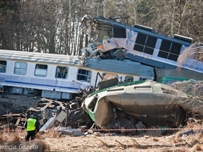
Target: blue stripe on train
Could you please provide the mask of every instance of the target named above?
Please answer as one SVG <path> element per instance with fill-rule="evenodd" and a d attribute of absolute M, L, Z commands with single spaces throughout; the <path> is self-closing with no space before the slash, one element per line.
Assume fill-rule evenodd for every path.
<path fill-rule="evenodd" d="M 5 82 L 12 83 L 20 84 L 29 85 L 33 85 L 40 86 L 38 85 L 42 86 L 53 87 L 62 88 L 75 90 L 79 90 L 80 88 L 66 87 L 61 86 L 49 85 L 39 84 L 31 83 L 21 82 L 15 81 L 11 81 L 5 80 Z"/>

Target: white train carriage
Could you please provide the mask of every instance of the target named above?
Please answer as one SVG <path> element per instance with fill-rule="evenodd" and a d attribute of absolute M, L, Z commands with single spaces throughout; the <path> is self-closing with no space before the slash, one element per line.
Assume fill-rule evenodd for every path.
<path fill-rule="evenodd" d="M 104 60 L 97 58 L 89 58 L 84 61 L 80 60 L 78 57 L 65 55 L 53 54 L 39 53 L 18 51 L 4 50 L 0 50 L 0 85 L 4 86 L 9 93 L 26 94 L 33 91 L 39 91 L 42 97 L 61 99 L 70 99 L 81 90 L 89 86 L 93 86 L 97 85 L 102 78 L 98 77 L 98 72 L 100 76 L 101 74 L 107 73 L 116 74 L 121 81 L 125 81 L 129 80 L 134 81 L 142 79 L 147 79 L 154 80 L 154 69 L 148 66 L 142 65 L 139 63 L 126 60 L 122 61 L 108 59 Z"/>

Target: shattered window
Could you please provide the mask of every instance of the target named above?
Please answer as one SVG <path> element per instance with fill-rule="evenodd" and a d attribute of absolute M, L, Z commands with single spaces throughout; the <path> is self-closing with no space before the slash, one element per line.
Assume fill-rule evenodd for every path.
<path fill-rule="evenodd" d="M 25 75 L 27 71 L 27 63 L 25 62 L 15 62 L 14 73 L 20 75 Z"/>
<path fill-rule="evenodd" d="M 151 86 L 142 86 L 138 87 L 134 87 L 136 93 L 152 93 L 152 89 Z"/>
<path fill-rule="evenodd" d="M 89 82 L 91 81 L 91 71 L 82 69 L 79 69 L 78 72 L 77 76 L 77 80 L 81 80 Z"/>
<path fill-rule="evenodd" d="M 40 77 L 46 77 L 47 73 L 47 70 L 48 66 L 46 65 L 40 64 L 36 64 L 35 71 L 34 75 Z"/>
<path fill-rule="evenodd" d="M 107 73 L 103 73 L 102 75 L 102 79 L 105 80 L 111 79 L 118 78 L 118 75 L 116 74 Z"/>
<path fill-rule="evenodd" d="M 124 82 L 133 82 L 134 78 L 131 76 L 125 76 L 125 78 Z"/>
<path fill-rule="evenodd" d="M 0 73 L 5 73 L 6 72 L 6 68 L 7 62 L 5 61 L 0 61 Z"/>
<path fill-rule="evenodd" d="M 94 97 L 90 104 L 89 103 L 88 107 L 93 113 L 97 102 L 97 98 L 95 97 Z"/>
<path fill-rule="evenodd" d="M 67 78 L 68 71 L 68 67 L 58 66 L 57 65 L 55 76 L 55 78 L 62 78 L 63 79 Z"/>

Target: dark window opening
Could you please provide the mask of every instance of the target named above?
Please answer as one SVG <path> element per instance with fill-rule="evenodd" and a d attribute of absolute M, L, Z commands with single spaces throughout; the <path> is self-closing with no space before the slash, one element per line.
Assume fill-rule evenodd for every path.
<path fill-rule="evenodd" d="M 159 51 L 158 56 L 158 57 L 167 58 L 168 54 L 167 52 Z"/>
<path fill-rule="evenodd" d="M 140 33 L 138 33 L 137 38 L 135 42 L 135 43 L 145 45 L 146 40 L 147 36 L 147 35 Z"/>
<path fill-rule="evenodd" d="M 0 61 L 0 73 L 5 73 L 6 71 L 7 61 Z"/>
<path fill-rule="evenodd" d="M 152 36 L 148 36 L 148 37 L 147 41 L 146 46 L 153 48 L 155 48 L 156 43 L 157 39 L 157 38 Z"/>
<path fill-rule="evenodd" d="M 160 49 L 161 50 L 168 52 L 169 51 L 171 46 L 171 42 L 166 40 L 162 40 L 161 46 Z"/>
<path fill-rule="evenodd" d="M 162 41 L 159 54 L 157 55 L 160 57 L 175 61 L 177 61 L 179 55 L 181 50 L 182 45 L 179 43 L 173 42 L 166 40 L 162 40 Z"/>
<path fill-rule="evenodd" d="M 122 27 L 114 26 L 113 27 L 113 37 L 116 38 L 126 38 L 126 29 Z"/>
<path fill-rule="evenodd" d="M 97 100 L 99 98 L 95 97 L 94 97 L 90 104 L 89 103 L 88 107 L 93 113 L 97 102 Z"/>
<path fill-rule="evenodd" d="M 151 54 L 152 56 L 154 49 L 146 47 L 144 49 L 144 53 Z"/>
<path fill-rule="evenodd" d="M 178 57 L 178 55 L 170 54 L 169 53 L 168 59 L 175 61 L 177 61 Z"/>
<path fill-rule="evenodd" d="M 135 41 L 135 44 L 133 49 L 137 51 L 143 52 L 148 54 L 152 55 L 154 51 L 154 49 L 156 45 L 157 38 L 155 37 L 140 33 L 139 32 Z"/>
<path fill-rule="evenodd" d="M 55 78 L 60 78 L 64 79 L 67 78 L 68 71 L 68 67 L 57 66 L 56 71 Z"/>
<path fill-rule="evenodd" d="M 77 80 L 81 80 L 89 82 L 91 81 L 91 71 L 82 69 L 79 69 L 78 71 Z"/>
<path fill-rule="evenodd" d="M 131 76 L 125 76 L 125 78 L 124 82 L 133 82 L 134 80 L 135 79 Z"/>
<path fill-rule="evenodd" d="M 172 47 L 170 52 L 178 55 L 180 54 L 181 46 L 182 45 L 178 43 L 174 43 L 173 42 Z"/>
<path fill-rule="evenodd" d="M 135 44 L 134 46 L 134 50 L 138 51 L 143 52 L 143 46 L 138 44 Z"/>

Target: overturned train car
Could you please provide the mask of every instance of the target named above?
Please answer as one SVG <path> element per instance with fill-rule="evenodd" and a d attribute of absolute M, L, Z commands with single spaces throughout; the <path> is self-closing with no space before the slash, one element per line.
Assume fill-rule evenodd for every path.
<path fill-rule="evenodd" d="M 87 112 L 96 125 L 102 128 L 119 128 L 119 126 L 112 125 L 112 122 L 118 121 L 122 119 L 140 121 L 147 125 L 152 126 L 159 126 L 178 127 L 185 124 L 187 117 L 196 115 L 201 116 L 203 115 L 202 108 L 203 106 L 202 101 L 189 97 L 188 95 L 182 92 L 160 83 L 154 82 L 156 81 L 147 80 L 145 81 L 139 81 L 130 83 L 126 83 L 107 88 L 102 90 L 98 90 L 98 91 L 91 94 L 86 98 L 82 104 L 82 108 Z M 122 127 L 123 124 L 116 123 Z"/>

